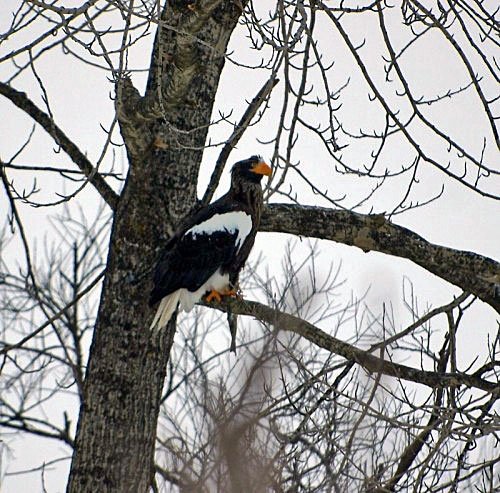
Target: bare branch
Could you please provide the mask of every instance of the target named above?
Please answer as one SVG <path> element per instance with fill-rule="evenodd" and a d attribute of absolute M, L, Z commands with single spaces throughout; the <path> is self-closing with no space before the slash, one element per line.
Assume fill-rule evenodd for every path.
<path fill-rule="evenodd" d="M 219 181 L 230 153 L 237 144 L 243 134 L 250 124 L 253 118 L 262 104 L 269 96 L 272 90 L 280 81 L 273 76 L 269 80 L 268 79 L 248 106 L 245 112 L 219 155 L 203 198 L 200 204 L 205 205 L 211 201 L 214 193 Z"/>
<path fill-rule="evenodd" d="M 256 317 L 260 321 L 273 325 L 281 330 L 293 332 L 303 337 L 319 347 L 343 357 L 350 361 L 354 361 L 370 373 L 378 373 L 410 381 L 433 388 L 466 386 L 477 388 L 495 395 L 500 392 L 500 388 L 497 383 L 487 381 L 476 376 L 463 373 L 442 373 L 415 369 L 404 365 L 384 360 L 334 337 L 306 321 L 257 302 L 245 300 L 226 300 L 221 304 L 202 304 L 224 311 L 230 311 L 239 315 L 248 315 Z"/>
<path fill-rule="evenodd" d="M 44 128 L 46 131 L 66 153 L 79 168 L 96 189 L 113 211 L 116 206 L 119 197 L 107 183 L 87 158 L 80 150 L 73 141 L 68 138 L 65 134 L 48 115 L 36 106 L 26 94 L 17 90 L 0 81 L 0 93 L 8 99 L 20 109 L 26 113 Z"/>
<path fill-rule="evenodd" d="M 500 313 L 500 264 L 494 260 L 476 253 L 458 250 L 433 244 L 408 229 L 390 222 L 382 215 L 365 215 L 349 211 L 342 211 L 318 207 L 283 204 L 271 204 L 264 210 L 260 230 L 268 232 L 277 232 L 326 239 L 358 247 L 365 251 L 375 251 L 408 259 L 434 274 L 466 291 L 474 294 L 487 303 Z"/>

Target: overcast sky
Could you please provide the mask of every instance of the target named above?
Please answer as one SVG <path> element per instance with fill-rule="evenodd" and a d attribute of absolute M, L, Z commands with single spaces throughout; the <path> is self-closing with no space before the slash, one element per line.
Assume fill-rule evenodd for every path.
<path fill-rule="evenodd" d="M 423 166 L 419 174 L 420 185 L 414 190 L 417 196 L 428 198 L 439 191 L 442 183 L 446 186 L 443 196 L 429 205 L 394 217 L 394 221 L 409 228 L 433 242 L 454 248 L 474 251 L 499 260 L 500 230 L 500 213 L 498 202 L 485 198 L 448 179 L 428 166 Z M 94 162 L 98 159 L 106 137 L 100 126 L 109 127 L 113 119 L 113 86 L 104 70 L 92 69 L 57 49 L 40 58 L 36 65 L 37 73 L 44 82 L 56 122 Z M 342 276 L 346 278 L 345 296 L 362 296 L 371 285 L 366 301 L 377 313 L 385 302 L 392 304 L 400 327 L 411 319 L 402 302 L 402 288 L 406 278 L 412 280 L 421 307 L 448 302 L 461 291 L 407 261 L 372 252 L 364 253 L 356 248 L 321 242 L 322 262 L 342 263 Z M 317 29 L 319 42 L 327 60 L 334 60 L 338 67 L 332 75 L 332 85 L 340 87 L 350 77 L 339 116 L 353 130 L 377 125 L 380 117 L 374 109 L 346 51 L 328 22 L 321 20 Z M 429 97 L 443 92 L 465 79 L 463 68 L 438 39 L 432 37 L 409 52 L 403 65 L 416 90 Z M 366 189 L 359 179 L 334 174 L 331 160 L 318 143 L 305 133 L 300 135 L 292 156 L 315 184 L 335 197 L 347 195 L 346 206 L 351 206 Z M 429 115 L 436 117 L 442 126 L 477 155 L 488 130 L 477 97 L 470 91 L 426 110 Z M 240 68 L 228 61 L 221 79 L 214 116 L 231 114 L 231 121 L 237 120 L 268 76 L 264 70 Z M 30 438 L 1 437 L 12 449 L 2 455 L 2 474 L 39 465 L 41 457 L 66 455 L 69 450 L 45 440 Z M 247 132 L 230 158 L 230 163 L 257 153 L 270 161 L 273 147 L 259 143 L 275 133 L 283 94 L 281 84 L 276 87 L 273 102 L 262 123 Z M 8 161 L 25 142 L 32 129 L 32 122 L 8 101 L 0 96 L 0 157 Z M 468 349 L 465 363 L 486 346 L 486 338 L 495 330 L 493 310 L 480 304 L 470 313 L 460 343 Z M 16 159 L 14 163 L 74 167 L 62 152 L 54 152 L 55 146 L 40 127 L 36 127 L 30 144 Z M 382 77 L 382 63 L 375 25 L 366 21 L 347 23 L 354 40 L 367 39 L 362 54 L 376 77 Z M 278 275 L 286 238 L 280 235 L 260 234 L 252 260 L 262 251 L 266 262 L 262 269 Z M 20 210 L 32 240 L 53 235 L 48 216 L 60 212 L 61 208 L 35 208 L 20 205 Z M 383 189 L 361 212 L 389 212 L 404 192 L 404 183 L 397 180 Z M 37 200 L 48 202 L 58 199 L 56 194 L 71 191 L 75 184 L 63 185 L 57 174 L 37 173 L 35 182 L 41 190 Z M 240 25 L 230 44 L 231 58 L 252 63 L 262 55 L 249 50 L 244 30 Z M 18 493 L 21 477 L 24 491 L 41 491 L 40 474 L 4 477 L 2 488 L 3 493 Z M 129 68 L 147 69 L 153 34 L 130 50 Z M 43 108 L 42 93 L 31 70 L 12 82 L 15 88 L 24 91 Z M 46 469 L 45 479 L 47 492 L 64 491 L 67 462 Z M 293 174 L 288 181 L 301 203 L 327 205 Z M 96 215 L 99 196 L 88 186 L 70 206 L 81 205 L 90 219 Z M 126 170 L 124 148 L 117 148 L 104 159 L 101 170 Z M 199 190 L 202 194 L 220 147 L 205 151 Z M 409 159 L 406 147 L 394 145 L 384 159 L 388 167 L 397 166 Z M 0 46 L 0 57 L 34 36 L 37 26 L 33 26 L 26 36 L 4 41 Z M 19 188 L 30 188 L 35 177 L 30 173 L 9 171 L 9 176 Z M 222 123 L 210 129 L 212 142 L 223 142 L 231 132 L 231 125 Z M 14 2 L 1 2 L 0 7 L 0 32 L 5 32 Z M 11 262 L 21 261 L 18 243 L 0 253 Z M 486 156 L 491 164 L 499 165 L 498 154 L 489 135 Z M 367 150 L 351 143 L 344 155 L 364 159 Z M 0 79 L 6 81 L 13 67 L 5 62 L 0 65 Z M 143 91 L 146 73 L 134 72 L 133 81 Z M 394 20 L 394 40 L 405 41 Z M 0 211 L 9 211 L 4 194 L 0 198 Z M 217 194 L 223 193 L 228 185 L 226 172 Z M 121 183 L 109 180 L 117 191 Z M 499 180 L 491 186 L 499 190 Z M 272 201 L 283 200 L 275 194 Z M 428 142 L 430 150 L 437 144 Z"/>

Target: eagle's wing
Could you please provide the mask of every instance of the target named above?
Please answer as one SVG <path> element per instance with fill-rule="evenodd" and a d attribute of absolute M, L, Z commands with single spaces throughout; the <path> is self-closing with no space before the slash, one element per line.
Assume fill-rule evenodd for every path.
<path fill-rule="evenodd" d="M 229 265 L 250 232 L 252 227 L 251 215 L 244 211 L 238 210 L 221 211 L 213 208 L 210 215 L 192 226 L 168 244 L 157 267 L 154 279 L 154 287 L 150 299 L 151 306 L 161 299 L 179 289 L 183 288 L 193 292 L 199 289 L 220 267 Z"/>

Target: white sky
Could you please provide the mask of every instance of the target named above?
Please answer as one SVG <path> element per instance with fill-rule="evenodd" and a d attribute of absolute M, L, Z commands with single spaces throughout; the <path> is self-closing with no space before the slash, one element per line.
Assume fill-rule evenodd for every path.
<path fill-rule="evenodd" d="M 420 183 L 414 192 L 421 197 L 429 197 L 438 192 L 444 180 L 446 192 L 437 202 L 393 218 L 395 222 L 405 226 L 433 242 L 454 248 L 474 251 L 499 260 L 500 228 L 500 210 L 497 202 L 482 197 L 449 180 L 426 165 L 419 172 Z M 57 50 L 41 59 L 36 70 L 44 82 L 56 122 L 94 162 L 98 159 L 106 136 L 99 125 L 109 128 L 113 117 L 112 85 L 104 71 L 92 70 Z M 421 307 L 448 302 L 461 291 L 407 261 L 328 242 L 320 242 L 323 262 L 342 262 L 342 274 L 347 280 L 344 296 L 349 297 L 351 290 L 359 297 L 371 286 L 366 301 L 377 313 L 384 303 L 392 303 L 398 325 L 404 326 L 410 319 L 401 302 L 404 279 L 411 279 Z M 342 46 L 338 35 L 332 35 L 330 23 L 320 20 L 318 29 L 320 46 L 326 50 L 325 58 L 335 60 L 337 68 L 332 75 L 332 87 L 340 86 L 352 77 L 343 99 L 342 122 L 353 131 L 370 128 L 380 120 L 374 103 L 370 103 L 359 79 L 353 72 L 351 59 Z M 427 97 L 434 96 L 465 81 L 465 71 L 446 50 L 438 37 L 411 49 L 403 66 L 416 91 Z M 425 114 L 436 117 L 443 128 L 449 131 L 472 152 L 479 153 L 482 145 L 482 136 L 488 132 L 477 98 L 466 92 L 455 99 L 425 108 Z M 297 143 L 293 157 L 316 185 L 336 197 L 347 195 L 352 203 L 366 188 L 361 179 L 333 174 L 331 161 L 317 142 L 305 134 Z M 245 108 L 245 101 L 252 99 L 267 77 L 264 71 L 239 68 L 228 62 L 222 76 L 214 113 L 232 114 L 231 121 L 238 120 Z M 2 470 L 16 471 L 39 463 L 41 456 L 59 457 L 69 451 L 46 440 L 27 438 L 12 440 L 4 435 L 2 439 L 12 446 L 12 455 L 3 454 Z M 33 124 L 5 98 L 0 98 L 0 157 L 8 160 L 26 140 Z M 269 137 L 275 131 L 282 93 L 282 83 L 275 88 L 275 101 L 261 124 L 249 130 L 231 156 L 229 164 L 254 154 L 261 154 L 268 163 L 273 149 L 257 142 Z M 487 338 L 495 328 L 493 311 L 480 303 L 467 316 L 465 327 L 460 333 L 464 365 L 485 347 Z M 38 126 L 29 147 L 15 160 L 19 164 L 43 164 L 73 166 L 62 152 L 54 153 L 54 145 Z M 354 39 L 368 39 L 362 54 L 376 77 L 382 77 L 382 62 L 373 24 L 356 21 L 349 26 Z M 260 234 L 252 260 L 260 250 L 266 254 L 262 269 L 279 276 L 285 241 L 284 235 Z M 19 206 L 31 237 L 40 239 L 52 232 L 46 216 L 54 210 Z M 382 189 L 362 212 L 381 212 L 390 210 L 403 192 L 405 183 L 395 181 Z M 35 177 L 42 201 L 53 201 L 63 189 L 57 174 L 39 174 Z M 64 491 L 66 464 L 45 472 L 45 484 L 48 492 Z M 41 92 L 30 71 L 12 83 L 17 89 L 25 91 L 42 107 Z M 231 43 L 232 58 L 250 60 L 255 54 L 245 48 L 244 30 L 240 26 Z M 220 148 L 210 148 L 205 152 L 199 186 L 201 196 Z M 130 51 L 130 66 L 144 68 L 149 64 L 150 49 L 147 44 L 139 44 Z M 302 203 L 327 205 L 295 178 L 289 181 Z M 88 186 L 78 200 L 90 218 L 97 212 L 98 194 Z M 393 146 L 384 159 L 386 166 L 398 166 L 408 161 L 407 146 Z M 124 149 L 117 149 L 114 156 L 108 155 L 100 169 L 125 169 Z M 21 479 L 24 491 L 41 491 L 40 474 L 31 474 Z M 224 141 L 231 132 L 231 125 L 221 124 L 211 130 L 212 141 Z M 30 188 L 32 178 L 29 173 L 8 171 L 17 186 Z M 3 493 L 18 493 L 20 477 L 5 477 L 2 488 Z M 0 31 L 4 30 L 13 2 L 1 2 L 0 7 Z M 352 144 L 343 154 L 365 159 L 369 149 Z M 17 244 L 1 254 L 13 262 L 21 261 Z M 491 164 L 499 165 L 497 150 L 489 144 L 485 154 Z M 23 40 L 17 39 L 0 46 L 0 57 Z M 430 138 L 426 143 L 430 152 L 440 155 L 444 151 Z M 12 68 L 0 63 L 0 78 L 5 81 Z M 226 171 L 219 188 L 218 195 L 225 191 L 230 181 Z M 133 81 L 142 89 L 145 74 L 134 74 Z M 0 199 L 0 211 L 7 211 L 4 195 Z M 305 110 L 310 119 L 314 117 L 313 110 Z M 500 184 L 498 180 L 493 185 L 498 192 Z M 63 412 L 57 410 L 58 421 Z M 118 190 L 116 182 L 108 181 Z"/>

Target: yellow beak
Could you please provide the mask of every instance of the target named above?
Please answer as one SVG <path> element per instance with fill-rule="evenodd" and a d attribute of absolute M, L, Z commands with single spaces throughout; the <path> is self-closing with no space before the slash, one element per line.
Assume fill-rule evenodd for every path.
<path fill-rule="evenodd" d="M 272 168 L 266 163 L 262 161 L 260 161 L 251 168 L 251 171 L 257 174 L 259 174 L 267 176 L 271 176 L 272 174 Z"/>

